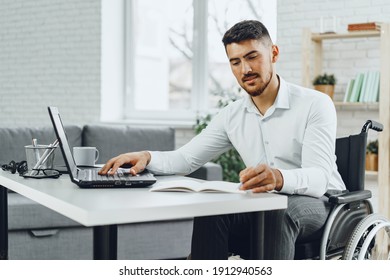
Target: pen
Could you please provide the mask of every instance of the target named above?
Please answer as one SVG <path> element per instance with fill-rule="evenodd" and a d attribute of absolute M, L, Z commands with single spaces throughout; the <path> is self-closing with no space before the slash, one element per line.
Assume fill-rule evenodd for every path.
<path fill-rule="evenodd" d="M 35 157 L 37 163 L 40 159 L 39 150 L 37 149 L 34 149 Z M 37 140 L 36 138 L 32 138 L 32 146 L 35 148 L 37 147 Z"/>
<path fill-rule="evenodd" d="M 44 153 L 40 159 L 35 165 L 32 171 L 31 170 L 31 175 L 35 175 L 36 171 L 35 169 L 39 169 L 39 167 L 43 165 L 48 159 L 58 145 L 59 143 L 58 139 L 56 139 L 51 145 L 50 143 L 47 149 L 46 149 Z"/>

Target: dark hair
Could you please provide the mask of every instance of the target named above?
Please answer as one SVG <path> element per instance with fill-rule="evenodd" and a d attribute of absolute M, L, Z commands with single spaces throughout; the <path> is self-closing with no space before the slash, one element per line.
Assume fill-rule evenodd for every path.
<path fill-rule="evenodd" d="M 261 22 L 254 20 L 245 20 L 235 24 L 234 26 L 227 30 L 223 37 L 222 41 L 225 47 L 229 44 L 234 43 L 238 43 L 245 40 L 253 39 L 258 40 L 263 40 L 261 41 L 273 44 L 267 29 Z"/>

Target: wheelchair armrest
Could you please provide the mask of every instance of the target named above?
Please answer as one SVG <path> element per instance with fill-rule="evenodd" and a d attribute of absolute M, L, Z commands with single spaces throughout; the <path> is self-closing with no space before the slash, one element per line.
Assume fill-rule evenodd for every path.
<path fill-rule="evenodd" d="M 344 204 L 353 202 L 360 201 L 368 199 L 372 197 L 372 195 L 371 191 L 367 190 L 363 190 L 361 191 L 348 192 L 344 193 L 336 194 L 329 196 L 329 202 L 336 204 Z"/>

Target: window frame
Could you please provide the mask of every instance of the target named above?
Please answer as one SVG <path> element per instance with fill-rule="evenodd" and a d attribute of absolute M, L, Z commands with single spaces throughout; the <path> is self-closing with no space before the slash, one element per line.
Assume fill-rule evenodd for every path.
<path fill-rule="evenodd" d="M 135 82 L 135 43 L 134 45 L 135 37 L 134 22 L 136 9 L 133 0 L 125 2 L 125 80 L 125 110 L 124 115 L 125 119 L 145 123 L 156 121 L 165 123 L 172 122 L 186 124 L 193 124 L 198 116 L 207 110 L 207 99 L 208 95 L 207 80 L 208 79 L 207 34 L 208 0 L 199 0 L 193 1 L 194 17 L 193 27 L 194 31 L 193 42 L 192 81 L 191 98 L 191 110 L 178 110 L 158 111 L 136 110 L 133 101 L 135 97 L 135 92 L 134 88 Z"/>
<path fill-rule="evenodd" d="M 125 18 L 124 39 L 125 48 L 124 53 L 125 62 L 124 65 L 124 86 L 123 121 L 132 123 L 149 124 L 164 124 L 173 125 L 177 127 L 189 127 L 195 124 L 197 118 L 210 113 L 214 114 L 218 109 L 209 107 L 209 96 L 208 81 L 209 77 L 208 44 L 208 0 L 192 0 L 193 10 L 193 50 L 192 69 L 191 108 L 182 110 L 169 110 L 165 111 L 149 110 L 136 110 L 134 105 L 135 95 L 135 43 L 135 15 L 136 11 L 135 4 L 135 0 L 129 0 L 124 3 Z M 276 21 L 274 27 L 276 29 Z"/>

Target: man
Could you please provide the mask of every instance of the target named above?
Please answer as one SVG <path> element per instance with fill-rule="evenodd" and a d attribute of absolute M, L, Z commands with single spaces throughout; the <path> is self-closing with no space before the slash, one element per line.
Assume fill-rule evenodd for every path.
<path fill-rule="evenodd" d="M 225 33 L 223 41 L 232 71 L 241 86 L 249 95 L 223 108 L 202 132 L 178 150 L 169 152 L 142 152 L 122 154 L 108 161 L 101 171 L 102 174 L 115 172 L 122 164 L 129 163 L 133 165 L 130 171 L 135 174 L 147 167 L 151 172 L 166 174 L 188 174 L 215 157 L 233 147 L 239 152 L 247 168 L 240 172 L 241 189 L 256 192 L 264 192 L 275 191 L 288 195 L 288 208 L 284 210 L 265 212 L 265 259 L 294 259 L 294 242 L 316 237 L 320 234 L 331 207 L 323 197 L 327 190 L 344 190 L 345 186 L 337 170 L 335 159 L 335 140 L 337 121 L 335 109 L 331 99 L 325 94 L 288 83 L 275 73 L 275 65 L 279 56 L 279 48 L 273 44 L 265 25 L 257 21 L 243 21 L 238 23 Z M 191 251 L 192 259 L 226 259 L 230 251 L 247 258 L 250 251 L 249 236 L 250 215 L 245 213 L 195 218 Z"/>

